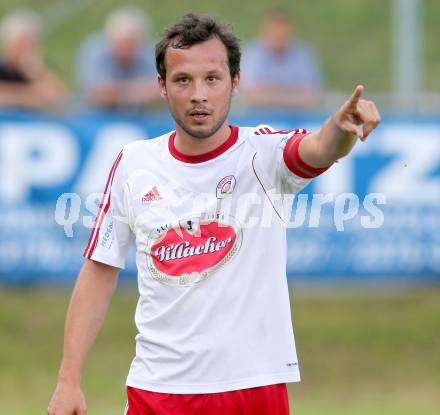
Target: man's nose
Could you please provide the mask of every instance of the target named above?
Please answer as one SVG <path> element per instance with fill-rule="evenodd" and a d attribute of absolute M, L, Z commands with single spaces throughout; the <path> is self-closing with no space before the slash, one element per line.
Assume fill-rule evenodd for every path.
<path fill-rule="evenodd" d="M 191 102 L 196 103 L 208 102 L 207 101 L 207 88 L 206 84 L 202 81 L 198 80 L 193 83 L 193 88 L 191 96 Z"/>

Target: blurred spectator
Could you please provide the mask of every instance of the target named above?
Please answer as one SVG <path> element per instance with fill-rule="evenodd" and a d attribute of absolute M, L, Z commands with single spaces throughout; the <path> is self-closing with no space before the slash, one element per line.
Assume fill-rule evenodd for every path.
<path fill-rule="evenodd" d="M 76 62 L 77 80 L 83 97 L 90 105 L 107 109 L 141 109 L 148 105 L 153 105 L 162 102 L 157 85 L 154 52 L 148 41 L 148 21 L 143 11 L 133 7 L 125 7 L 115 11 L 109 15 L 106 21 L 104 33 L 91 35 L 81 46 Z"/>
<path fill-rule="evenodd" d="M 35 12 L 28 10 L 17 10 L 6 15 L 0 23 L 0 36 L 2 47 L 2 52 L 0 56 L 0 106 L 39 109 L 43 109 L 58 104 L 66 98 L 66 90 L 63 82 L 44 63 L 40 48 L 41 34 L 41 25 L 39 17 Z"/>
<path fill-rule="evenodd" d="M 294 36 L 294 25 L 288 14 L 280 10 L 276 10 L 267 14 L 260 23 L 259 38 L 252 42 L 244 49 L 241 70 L 241 81 L 246 101 L 249 105 L 258 106 L 299 107 L 306 108 L 316 106 L 319 102 L 324 82 L 319 61 L 313 49 L 308 45 Z"/>

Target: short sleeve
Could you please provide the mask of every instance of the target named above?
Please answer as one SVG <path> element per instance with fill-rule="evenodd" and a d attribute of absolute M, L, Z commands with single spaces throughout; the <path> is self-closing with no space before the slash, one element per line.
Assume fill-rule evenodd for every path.
<path fill-rule="evenodd" d="M 301 159 L 299 152 L 299 148 L 300 142 L 310 133 L 307 131 L 302 129 L 293 131 L 286 139 L 282 150 L 282 161 L 280 164 L 279 178 L 280 184 L 288 193 L 290 189 L 296 190 L 293 192 L 295 193 L 304 187 L 314 178 L 323 173 L 331 167 L 331 165 L 323 168 L 315 168 L 310 166 Z M 302 186 L 297 191 L 296 189 L 300 182 Z"/>
<path fill-rule="evenodd" d="M 299 154 L 299 144 L 303 138 L 309 134 L 309 131 L 302 129 L 275 131 L 272 127 L 263 125 L 256 127 L 254 132 L 256 144 L 257 144 L 260 169 L 265 169 L 268 184 L 278 192 L 282 194 L 296 194 L 310 183 L 312 179 L 327 170 L 330 166 L 318 169 L 310 166 L 302 160 Z"/>
<path fill-rule="evenodd" d="M 126 178 L 124 173 L 123 162 L 123 152 L 121 151 L 117 157 L 109 173 L 103 196 L 91 235 L 83 255 L 87 258 L 109 265 L 120 268 L 125 268 L 125 258 L 133 238 L 133 234 L 130 227 L 127 200 Z"/>

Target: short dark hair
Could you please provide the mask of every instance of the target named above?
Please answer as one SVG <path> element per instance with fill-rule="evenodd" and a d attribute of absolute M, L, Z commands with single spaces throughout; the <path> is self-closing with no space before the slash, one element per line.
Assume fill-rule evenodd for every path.
<path fill-rule="evenodd" d="M 240 42 L 238 38 L 233 32 L 230 26 L 214 18 L 207 16 L 200 16 L 190 13 L 184 16 L 172 26 L 165 30 L 164 36 L 156 45 L 155 51 L 156 67 L 158 74 L 164 81 L 166 77 L 165 55 L 168 47 L 183 49 L 188 48 L 196 44 L 201 43 L 210 39 L 216 36 L 223 44 L 227 49 L 228 62 L 231 78 L 234 79 L 240 71 L 240 61 L 241 57 Z"/>

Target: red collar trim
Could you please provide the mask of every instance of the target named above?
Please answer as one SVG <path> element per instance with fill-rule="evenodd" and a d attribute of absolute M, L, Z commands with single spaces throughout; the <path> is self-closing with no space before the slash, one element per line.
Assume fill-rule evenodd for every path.
<path fill-rule="evenodd" d="M 238 127 L 230 125 L 231 133 L 225 142 L 215 149 L 207 153 L 202 154 L 198 155 L 186 155 L 177 150 L 174 143 L 176 133 L 175 131 L 170 135 L 168 145 L 169 150 L 172 156 L 178 160 L 183 162 L 192 164 L 204 162 L 215 158 L 219 156 L 225 152 L 230 148 L 237 142 L 238 136 Z"/>

